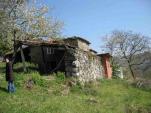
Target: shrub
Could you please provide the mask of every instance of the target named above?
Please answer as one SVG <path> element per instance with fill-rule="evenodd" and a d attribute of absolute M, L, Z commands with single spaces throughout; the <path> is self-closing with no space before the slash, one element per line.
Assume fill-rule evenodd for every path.
<path fill-rule="evenodd" d="M 42 87 L 47 87 L 47 83 L 48 84 L 46 80 L 41 77 L 43 76 L 40 76 L 38 72 L 33 72 L 29 74 L 19 73 L 21 74 L 16 74 L 15 77 L 15 82 L 14 82 L 17 87 L 22 87 L 30 81 L 33 81 L 34 84 Z"/>
<path fill-rule="evenodd" d="M 47 81 L 42 78 L 39 74 L 38 72 L 34 72 L 36 73 L 32 73 L 31 78 L 32 81 L 33 79 L 34 84 L 44 87 L 47 87 Z"/>
<path fill-rule="evenodd" d="M 77 81 L 76 85 L 72 86 L 70 90 L 72 92 L 82 92 L 82 88 L 84 87 L 80 84 L 81 83 Z"/>
<path fill-rule="evenodd" d="M 52 75 L 56 77 L 56 81 L 57 83 L 61 83 L 65 82 L 65 78 L 66 80 L 65 75 L 63 72 L 59 72 L 55 73 Z"/>
<path fill-rule="evenodd" d="M 25 82 L 27 78 L 28 77 L 24 75 L 26 74 L 21 73 L 20 74 L 16 74 L 15 77 L 15 81 L 14 82 L 16 87 L 22 87 L 24 84 L 24 80 Z"/>

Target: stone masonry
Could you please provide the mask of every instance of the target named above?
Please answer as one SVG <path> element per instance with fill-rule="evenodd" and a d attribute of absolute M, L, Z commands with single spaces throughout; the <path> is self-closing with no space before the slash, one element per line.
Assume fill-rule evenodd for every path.
<path fill-rule="evenodd" d="M 71 48 L 69 49 L 68 49 L 65 59 L 66 75 L 68 76 L 72 76 L 77 77 L 80 81 L 81 82 L 85 82 L 92 81 L 97 79 L 101 79 L 103 76 L 103 69 L 101 64 L 101 60 L 98 56 L 93 54 L 89 51 L 84 51 L 78 48 L 74 49 L 76 48 L 72 49 Z"/>

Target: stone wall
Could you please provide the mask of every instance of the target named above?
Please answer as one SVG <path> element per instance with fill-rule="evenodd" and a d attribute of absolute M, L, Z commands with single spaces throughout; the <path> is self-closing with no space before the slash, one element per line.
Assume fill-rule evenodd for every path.
<path fill-rule="evenodd" d="M 73 38 L 74 39 L 72 39 L 68 38 L 70 39 L 65 39 L 64 42 L 68 45 L 79 48 L 85 51 L 89 51 L 89 44 L 82 40 Z"/>
<path fill-rule="evenodd" d="M 65 42 L 65 44 L 75 47 L 78 47 L 78 40 L 72 39 L 67 39 L 63 41 Z"/>
<path fill-rule="evenodd" d="M 78 47 L 83 50 L 85 51 L 89 51 L 89 45 L 86 43 L 82 41 L 78 40 Z"/>
<path fill-rule="evenodd" d="M 91 81 L 102 78 L 103 76 L 103 69 L 102 67 L 100 58 L 98 56 L 94 55 L 90 52 L 86 52 L 80 49 L 69 49 L 67 52 L 65 59 L 66 75 L 69 76 L 74 76 L 78 78 L 81 82 L 86 82 Z"/>

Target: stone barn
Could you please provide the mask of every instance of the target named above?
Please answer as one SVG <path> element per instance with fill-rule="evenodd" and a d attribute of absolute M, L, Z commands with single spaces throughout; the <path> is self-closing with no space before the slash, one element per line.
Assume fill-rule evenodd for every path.
<path fill-rule="evenodd" d="M 30 62 L 37 64 L 38 64 L 39 70 L 42 73 L 51 73 L 59 71 L 64 72 L 65 72 L 66 76 L 71 76 L 78 77 L 79 80 L 85 82 L 102 78 L 105 75 L 104 66 L 102 65 L 101 56 L 97 54 L 97 52 L 89 48 L 90 42 L 82 38 L 74 36 L 74 37 L 69 38 L 59 41 L 52 40 L 50 41 L 38 40 L 26 41 L 28 40 L 17 41 L 17 45 L 21 46 L 20 47 L 24 46 L 28 47 L 28 53 L 24 54 L 24 56 L 28 56 L 30 60 Z"/>

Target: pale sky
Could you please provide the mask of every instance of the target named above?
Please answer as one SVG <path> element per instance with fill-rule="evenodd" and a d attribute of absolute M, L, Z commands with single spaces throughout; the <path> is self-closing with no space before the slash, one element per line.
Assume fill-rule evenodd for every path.
<path fill-rule="evenodd" d="M 78 36 L 82 37 L 86 39 L 92 43 L 91 45 L 92 49 L 97 50 L 99 53 L 101 50 L 100 46 L 103 44 L 103 40 L 101 38 L 105 35 L 110 33 L 114 30 L 129 30 L 146 35 L 151 37 L 151 0 L 43 0 L 42 4 L 46 4 L 49 7 L 53 7 L 53 13 L 51 13 L 51 15 L 53 14 L 57 19 L 62 20 L 65 24 L 63 31 L 63 35 L 68 36 Z"/>

